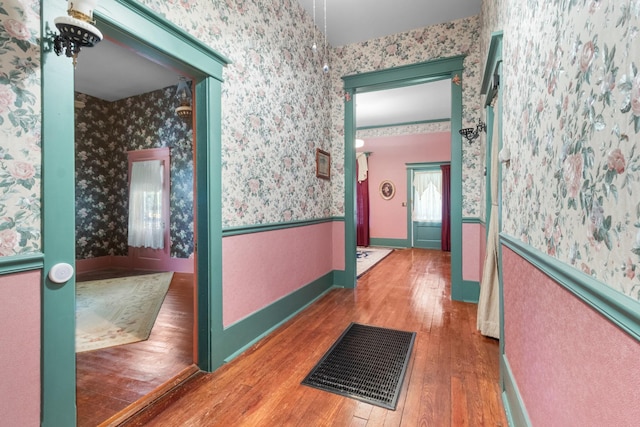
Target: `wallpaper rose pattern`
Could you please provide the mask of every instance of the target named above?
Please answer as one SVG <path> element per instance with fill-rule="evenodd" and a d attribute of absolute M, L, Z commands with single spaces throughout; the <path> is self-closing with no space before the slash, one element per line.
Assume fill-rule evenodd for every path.
<path fill-rule="evenodd" d="M 76 111 L 76 259 L 83 259 L 108 255 L 126 255 L 128 250 L 127 241 L 128 206 L 128 166 L 127 151 L 166 147 L 170 147 L 171 177 L 171 191 L 170 195 L 171 213 L 170 221 L 171 257 L 188 258 L 194 249 L 193 222 L 193 159 L 191 122 L 184 121 L 175 114 L 174 109 L 177 105 L 175 98 L 175 85 L 164 89 L 113 102 L 109 102 L 78 93 L 76 99 L 85 103 L 85 107 Z"/>
<path fill-rule="evenodd" d="M 484 1 L 483 15 L 488 31 L 504 30 L 504 103 L 504 144 L 510 147 L 512 159 L 510 168 L 503 170 L 503 228 L 505 232 L 562 261 L 592 276 L 633 299 L 640 300 L 640 205 L 637 193 L 640 189 L 640 161 L 638 145 L 640 137 L 640 1 L 555 0 L 541 3 L 503 0 L 496 6 Z"/>
<path fill-rule="evenodd" d="M 38 252 L 41 248 L 40 217 L 41 213 L 40 198 L 41 156 L 40 117 L 40 95 L 39 18 L 39 1 L 22 1 L 20 2 L 0 2 L 0 136 L 0 219 L 0 256 Z"/>

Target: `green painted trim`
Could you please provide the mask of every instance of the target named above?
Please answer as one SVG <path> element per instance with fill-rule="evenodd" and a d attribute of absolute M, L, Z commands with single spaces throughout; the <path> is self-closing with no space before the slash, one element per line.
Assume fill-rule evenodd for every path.
<path fill-rule="evenodd" d="M 535 267 L 608 319 L 635 339 L 640 341 L 640 302 L 636 301 L 577 269 L 554 258 L 508 235 L 501 233 L 500 238 L 500 243 L 515 252 Z"/>
<path fill-rule="evenodd" d="M 226 228 L 222 230 L 223 237 L 256 233 L 308 226 L 330 222 L 340 221 L 344 221 L 344 217 L 330 217 L 328 218 L 313 219 L 292 221 L 279 223 L 250 225 L 233 227 Z"/>
<path fill-rule="evenodd" d="M 450 79 L 452 95 L 451 100 L 451 129 L 462 128 L 462 82 L 454 83 L 453 77 L 462 78 L 464 67 L 464 56 L 457 56 L 377 71 L 357 74 L 343 77 L 345 96 L 344 119 L 344 138 L 345 220 L 345 287 L 356 287 L 355 236 L 355 133 L 355 117 L 354 94 L 444 79 Z M 462 285 L 462 136 L 457 132 L 451 132 L 451 208 L 451 277 L 452 299 L 459 295 Z"/>
<path fill-rule="evenodd" d="M 483 222 L 480 218 L 476 217 L 463 217 L 462 220 L 463 224 L 482 224 Z"/>
<path fill-rule="evenodd" d="M 344 206 L 345 218 L 345 264 L 344 283 L 346 288 L 354 289 L 357 284 L 357 275 L 356 254 L 357 248 L 356 225 L 357 221 L 356 216 L 356 190 L 355 139 L 356 131 L 355 104 L 354 100 L 355 90 L 345 88 L 344 124 L 345 134 L 344 174 L 345 196 Z"/>
<path fill-rule="evenodd" d="M 440 166 L 450 164 L 449 160 L 444 162 L 429 162 L 409 163 L 405 163 L 406 168 L 408 169 L 419 170 L 427 170 L 431 169 L 434 170 L 440 167 Z"/>
<path fill-rule="evenodd" d="M 101 0 L 94 12 L 94 18 L 97 26 L 115 40 L 120 41 L 126 40 L 127 45 L 142 53 L 151 53 L 154 58 L 158 58 L 158 53 L 164 54 L 163 61 L 168 65 L 177 66 L 179 70 L 184 70 L 185 66 L 199 74 L 211 75 L 222 81 L 222 66 L 232 63 L 229 59 L 213 49 L 165 18 L 141 3 L 129 0 Z M 154 34 L 153 43 L 147 44 L 142 38 L 138 41 L 131 39 L 134 34 Z M 183 57 L 189 58 L 189 62 L 182 60 Z"/>
<path fill-rule="evenodd" d="M 196 259 L 198 306 L 197 337 L 198 335 L 197 362 L 201 370 L 212 371 L 223 364 L 223 355 L 216 351 L 222 329 L 222 231 L 220 225 L 222 221 L 221 201 L 222 197 L 221 134 L 221 97 L 222 89 L 220 81 L 211 76 L 196 82 L 195 86 L 196 100 L 195 156 L 197 196 L 196 208 L 198 221 L 196 225 L 197 241 Z"/>
<path fill-rule="evenodd" d="M 498 89 L 499 81 L 494 81 L 497 73 L 499 64 L 502 62 L 502 48 L 503 32 L 499 31 L 492 34 L 485 68 L 481 88 L 481 94 L 486 94 L 485 105 L 489 105 Z M 501 80 L 499 76 L 497 80 Z"/>
<path fill-rule="evenodd" d="M 439 80 L 446 78 L 451 77 L 452 70 L 459 71 L 463 69 L 463 63 L 465 56 L 460 55 L 447 58 L 443 58 L 435 60 L 381 70 L 355 74 L 342 77 L 344 84 L 344 88 L 348 90 L 353 89 L 359 93 L 397 87 L 402 87 L 408 84 L 416 84 Z"/>
<path fill-rule="evenodd" d="M 500 370 L 504 375 L 502 399 L 508 423 L 509 426 L 524 427 L 529 427 L 532 425 L 529 418 L 524 402 L 517 386 L 516 380 L 508 362 L 506 355 L 501 354 L 500 363 Z"/>
<path fill-rule="evenodd" d="M 477 281 L 472 281 L 464 280 L 462 288 L 462 301 L 470 303 L 479 303 L 480 287 L 480 283 Z"/>
<path fill-rule="evenodd" d="M 370 238 L 370 246 L 380 247 L 399 248 L 410 248 L 410 243 L 409 239 L 401 239 L 379 238 Z"/>
<path fill-rule="evenodd" d="M 40 253 L 36 253 L 34 254 L 0 257 L 0 276 L 28 271 L 38 270 L 44 268 L 44 254 Z"/>
<path fill-rule="evenodd" d="M 76 426 L 76 365 L 75 342 L 75 277 L 64 284 L 54 284 L 46 276 L 54 264 L 61 263 L 75 264 L 75 180 L 74 113 L 74 72 L 71 59 L 64 56 L 56 56 L 49 47 L 50 41 L 44 36 L 41 41 L 42 159 L 42 249 L 44 260 L 42 268 L 41 315 L 41 425 L 45 427 Z M 66 16 L 66 4 L 57 0 L 41 0 L 41 32 L 45 35 L 54 30 L 53 20 L 58 16 Z"/>
<path fill-rule="evenodd" d="M 435 119 L 415 121 L 409 122 L 393 123 L 381 125 L 363 126 L 355 128 L 358 131 L 363 130 L 378 129 L 383 128 L 398 127 L 416 125 L 428 124 L 446 122 L 450 122 L 450 118 L 443 118 L 439 119 Z"/>
<path fill-rule="evenodd" d="M 230 361 L 265 336 L 302 311 L 335 287 L 335 272 L 332 271 L 307 285 L 278 300 L 266 307 L 227 327 L 224 331 L 225 339 L 215 345 L 223 347 L 219 350 L 225 354 L 224 363 Z"/>

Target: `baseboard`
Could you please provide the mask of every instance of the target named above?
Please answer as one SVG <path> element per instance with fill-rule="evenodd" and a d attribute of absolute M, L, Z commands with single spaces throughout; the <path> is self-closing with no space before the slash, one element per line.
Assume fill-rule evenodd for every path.
<path fill-rule="evenodd" d="M 129 269 L 133 269 L 129 256 L 114 256 L 110 255 L 106 256 L 77 260 L 76 261 L 76 273 L 78 274 L 102 270 L 112 268 Z M 185 259 L 181 258 L 170 258 L 167 265 L 165 265 L 165 270 L 180 273 L 193 273 L 194 270 L 195 260 L 189 258 Z"/>
<path fill-rule="evenodd" d="M 370 246 L 375 246 L 395 248 L 407 248 L 410 246 L 407 239 L 400 239 L 378 238 L 370 238 Z"/>
<path fill-rule="evenodd" d="M 480 291 L 480 283 L 477 281 L 472 281 L 464 280 L 462 286 L 461 291 L 461 301 L 465 302 L 474 303 L 478 303 L 479 299 Z"/>
<path fill-rule="evenodd" d="M 531 423 L 525 406 L 519 391 L 514 377 L 509 365 L 506 355 L 502 353 L 500 365 L 501 375 L 503 382 L 503 389 L 502 398 L 508 423 L 513 427 L 531 427 Z"/>
<path fill-rule="evenodd" d="M 342 287 L 334 285 L 339 272 L 333 271 L 329 273 L 245 318 L 224 329 L 224 338 L 219 344 L 224 346 L 223 353 L 227 355 L 224 360 L 226 364 L 254 344 L 303 310 L 334 287 Z"/>

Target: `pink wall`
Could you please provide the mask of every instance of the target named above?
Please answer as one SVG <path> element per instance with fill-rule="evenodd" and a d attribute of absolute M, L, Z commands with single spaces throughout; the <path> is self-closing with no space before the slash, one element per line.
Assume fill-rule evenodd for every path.
<path fill-rule="evenodd" d="M 462 265 L 463 271 L 463 280 L 479 282 L 481 278 L 480 272 L 481 270 L 481 262 L 483 259 L 480 254 L 481 248 L 481 233 L 482 229 L 480 224 L 463 223 L 462 226 L 463 245 L 462 250 L 462 257 L 463 261 Z"/>
<path fill-rule="evenodd" d="M 357 151 L 373 152 L 368 158 L 369 164 L 370 217 L 370 234 L 372 238 L 407 239 L 407 208 L 401 204 L 407 201 L 407 185 L 406 163 L 450 161 L 450 132 L 438 132 L 436 133 L 365 139 L 365 146 Z M 379 185 L 382 180 L 390 180 L 396 185 L 396 195 L 390 200 L 383 200 L 379 194 Z"/>
<path fill-rule="evenodd" d="M 40 318 L 41 299 L 40 294 L 41 271 L 33 271 L 0 277 L 0 300 L 2 304 L 0 315 L 0 425 L 13 426 L 40 426 L 40 343 L 41 339 Z"/>
<path fill-rule="evenodd" d="M 336 221 L 332 223 L 332 239 L 333 247 L 332 252 L 333 256 L 332 269 L 335 270 L 345 270 L 345 223 L 342 221 Z"/>
<path fill-rule="evenodd" d="M 533 426 L 637 426 L 640 419 L 640 369 L 637 364 L 640 359 L 640 347 L 639 343 L 512 251 L 503 246 L 504 283 L 505 353 Z"/>
<path fill-rule="evenodd" d="M 331 255 L 334 248 L 333 240 L 334 228 L 332 221 L 315 225 L 227 237 L 223 238 L 223 323 L 226 327 L 269 305 L 332 271 L 334 264 L 340 262 Z"/>

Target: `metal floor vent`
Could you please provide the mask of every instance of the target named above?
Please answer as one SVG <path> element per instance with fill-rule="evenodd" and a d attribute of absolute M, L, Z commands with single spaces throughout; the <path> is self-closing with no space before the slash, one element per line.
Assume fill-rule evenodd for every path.
<path fill-rule="evenodd" d="M 396 409 L 398 398 L 416 335 L 415 333 L 351 323 L 348 327 L 302 382 L 302 384 L 393 410 Z"/>

